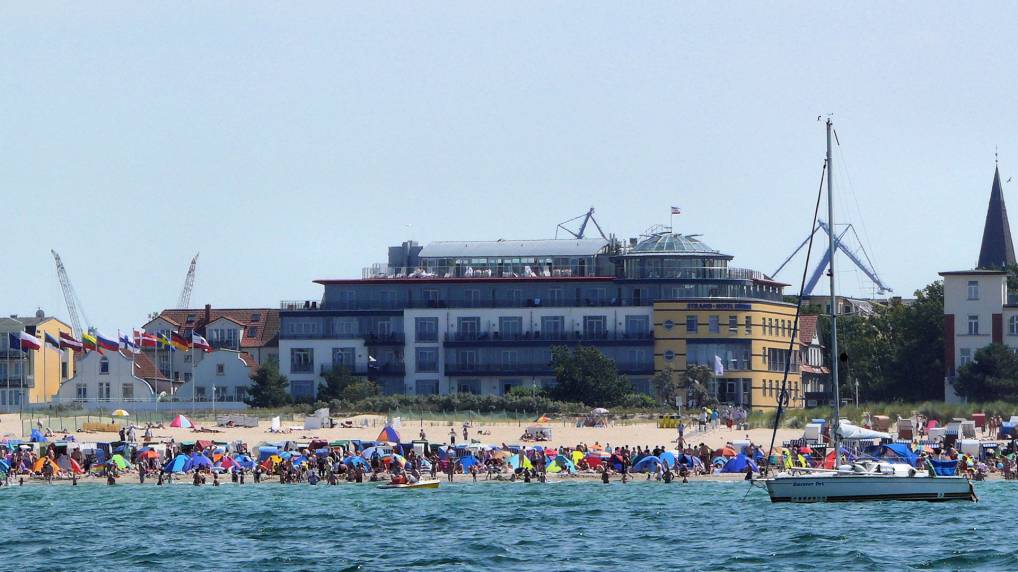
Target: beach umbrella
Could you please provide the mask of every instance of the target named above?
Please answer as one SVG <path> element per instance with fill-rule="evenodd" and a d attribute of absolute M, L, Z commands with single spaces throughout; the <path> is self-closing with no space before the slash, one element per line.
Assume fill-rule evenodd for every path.
<path fill-rule="evenodd" d="M 366 459 L 370 459 L 377 453 L 380 459 L 385 460 L 383 459 L 391 458 L 392 454 L 387 452 L 381 447 L 377 446 L 373 446 L 366 449 L 362 452 L 361 456 Z"/>
<path fill-rule="evenodd" d="M 184 472 L 189 472 L 204 469 L 212 469 L 212 460 L 201 454 L 193 453 L 188 460 L 184 468 Z"/>
<path fill-rule="evenodd" d="M 188 418 L 183 415 L 178 415 L 170 422 L 170 427 L 181 428 L 193 428 L 193 424 Z"/>
<path fill-rule="evenodd" d="M 163 465 L 162 472 L 173 473 L 182 473 L 189 460 L 188 456 L 183 454 L 178 454 L 177 456 Z"/>
<path fill-rule="evenodd" d="M 110 459 L 109 463 L 115 465 L 117 468 L 122 470 L 127 468 L 129 465 L 125 458 L 119 454 L 115 454 Z"/>
<path fill-rule="evenodd" d="M 731 447 L 725 446 L 725 447 L 718 449 L 714 451 L 714 456 L 717 457 L 727 457 L 725 458 L 735 457 L 738 453 Z"/>
<path fill-rule="evenodd" d="M 641 458 L 633 467 L 633 472 L 648 472 L 652 470 L 656 470 L 656 467 L 662 464 L 661 460 L 655 456 L 649 456 Z"/>
<path fill-rule="evenodd" d="M 255 465 L 254 460 L 250 456 L 244 455 L 238 455 L 237 457 L 233 458 L 234 464 L 244 469 L 249 470 L 253 470 Z"/>
<path fill-rule="evenodd" d="M 128 417 L 131 415 L 126 410 L 122 409 L 117 409 L 112 412 L 112 417 Z"/>
<path fill-rule="evenodd" d="M 404 456 L 395 453 L 392 457 L 392 463 L 398 464 L 400 467 L 404 467 L 407 461 Z"/>
<path fill-rule="evenodd" d="M 353 467 L 359 465 L 366 469 L 369 468 L 369 464 L 367 462 L 363 457 L 351 455 L 343 459 L 343 463 L 349 467 Z"/>

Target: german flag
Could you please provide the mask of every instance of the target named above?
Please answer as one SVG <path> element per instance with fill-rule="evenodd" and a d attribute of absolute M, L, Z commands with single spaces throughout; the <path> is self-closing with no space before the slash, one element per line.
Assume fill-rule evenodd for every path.
<path fill-rule="evenodd" d="M 187 351 L 191 348 L 191 343 L 189 339 L 183 336 L 176 332 L 171 332 L 171 342 L 174 347 L 179 350 L 183 351 Z"/>

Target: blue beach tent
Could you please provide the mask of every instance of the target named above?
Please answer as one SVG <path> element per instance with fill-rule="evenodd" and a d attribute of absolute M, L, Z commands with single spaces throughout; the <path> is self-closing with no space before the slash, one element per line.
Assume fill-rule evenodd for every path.
<path fill-rule="evenodd" d="M 462 469 L 465 471 L 469 470 L 469 468 L 475 465 L 479 465 L 480 461 L 472 455 L 466 455 L 459 459 Z"/>
<path fill-rule="evenodd" d="M 38 429 L 32 429 L 31 434 L 30 442 L 47 442 L 47 440 L 43 433 Z"/>
<path fill-rule="evenodd" d="M 723 473 L 744 473 L 747 467 L 751 468 L 756 473 L 758 470 L 756 463 L 743 454 L 740 454 L 735 457 L 727 461 L 720 471 Z"/>
<path fill-rule="evenodd" d="M 255 466 L 255 462 L 250 456 L 244 455 L 239 455 L 233 459 L 235 464 L 240 467 L 246 470 L 253 470 Z"/>
<path fill-rule="evenodd" d="M 184 467 L 184 472 L 189 472 L 204 469 L 212 469 L 213 465 L 211 459 L 201 454 L 196 453 L 192 453 L 191 457 L 190 457 Z"/>
<path fill-rule="evenodd" d="M 678 462 L 678 460 L 672 452 L 668 451 L 663 451 L 658 457 L 663 464 L 667 467 L 672 468 L 676 466 Z"/>
<path fill-rule="evenodd" d="M 274 455 L 278 455 L 279 451 L 279 448 L 275 446 L 263 446 L 258 448 L 258 461 L 260 462 L 264 461 Z"/>
<path fill-rule="evenodd" d="M 649 472 L 654 470 L 663 463 L 661 461 L 657 456 L 643 456 L 639 461 L 634 464 L 632 468 L 633 472 Z"/>
<path fill-rule="evenodd" d="M 360 466 L 366 469 L 370 468 L 369 464 L 363 457 L 351 455 L 343 459 L 343 463 L 349 467 Z"/>
<path fill-rule="evenodd" d="M 172 473 L 181 473 L 185 471 L 185 468 L 189 460 L 189 456 L 182 454 L 178 454 L 176 457 L 166 462 L 162 468 L 163 472 Z"/>

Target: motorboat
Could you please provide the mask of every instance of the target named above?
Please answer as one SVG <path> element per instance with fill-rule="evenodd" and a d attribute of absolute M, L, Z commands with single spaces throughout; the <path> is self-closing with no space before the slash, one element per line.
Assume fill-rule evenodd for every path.
<path fill-rule="evenodd" d="M 379 485 L 376 488 L 383 489 L 434 489 L 439 487 L 440 481 L 436 479 L 425 479 L 412 483 L 390 483 Z"/>

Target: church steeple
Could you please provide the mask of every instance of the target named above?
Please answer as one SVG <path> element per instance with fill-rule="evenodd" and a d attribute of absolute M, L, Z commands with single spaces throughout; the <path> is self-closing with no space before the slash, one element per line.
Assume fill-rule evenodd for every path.
<path fill-rule="evenodd" d="M 1008 265 L 1016 264 L 1016 259 L 1000 179 L 999 168 L 995 167 L 995 173 L 984 228 L 980 253 L 977 267 L 981 269 L 1001 269 Z"/>

